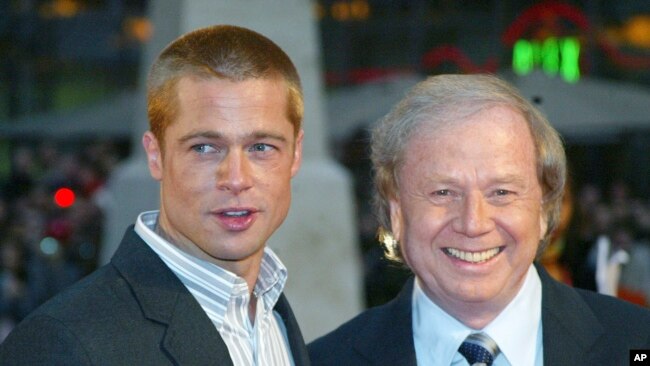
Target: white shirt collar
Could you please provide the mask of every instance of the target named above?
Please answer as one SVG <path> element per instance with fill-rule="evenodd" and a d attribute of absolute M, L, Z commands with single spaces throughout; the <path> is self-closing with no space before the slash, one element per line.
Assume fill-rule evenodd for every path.
<path fill-rule="evenodd" d="M 135 224 L 135 231 L 179 278 L 195 297 L 200 293 L 211 294 L 212 301 L 196 298 L 204 308 L 209 304 L 210 310 L 209 315 L 216 325 L 220 325 L 231 297 L 247 293 L 247 287 L 244 279 L 229 271 L 215 264 L 193 256 L 183 251 L 163 238 L 154 231 L 160 211 L 149 211 L 139 214 Z M 283 291 L 288 276 L 286 268 L 277 256 L 269 247 L 265 247 L 259 275 L 254 290 L 255 296 L 262 300 L 264 311 L 271 311 Z"/>
<path fill-rule="evenodd" d="M 535 268 L 532 264 L 528 271 L 523 285 L 519 292 L 511 302 L 491 323 L 482 330 L 495 340 L 501 349 L 501 354 L 497 357 L 496 364 L 503 362 L 504 357 L 510 365 L 541 365 L 542 355 L 541 302 L 542 293 L 541 282 Z M 476 331 L 466 326 L 448 314 L 426 296 L 421 287 L 420 281 L 416 279 L 413 292 L 412 316 L 414 340 L 418 364 L 435 365 L 451 365 L 460 345 L 469 334 Z"/>
<path fill-rule="evenodd" d="M 535 365 L 538 351 L 541 358 L 542 334 L 541 312 L 542 292 L 541 281 L 535 267 L 531 265 L 527 273 L 523 286 L 517 295 L 495 319 L 482 330 L 499 344 L 500 351 L 507 359 L 511 365 Z"/>

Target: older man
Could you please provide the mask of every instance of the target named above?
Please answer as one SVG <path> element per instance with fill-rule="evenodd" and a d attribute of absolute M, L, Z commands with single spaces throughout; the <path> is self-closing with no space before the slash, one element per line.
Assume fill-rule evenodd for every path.
<path fill-rule="evenodd" d="M 560 138 L 544 117 L 510 85 L 494 76 L 482 75 L 442 75 L 430 78 L 419 84 L 377 125 L 372 138 L 372 158 L 376 174 L 378 213 L 383 226 L 391 229 L 382 237 L 390 256 L 404 262 L 415 274 L 395 300 L 385 305 L 368 310 L 309 346 L 312 362 L 317 365 L 439 365 L 628 365 L 629 349 L 650 349 L 650 311 L 612 298 L 570 288 L 555 281 L 535 261 L 557 224 L 566 173 L 566 159 Z"/>
<path fill-rule="evenodd" d="M 109 264 L 37 310 L 11 333 L 0 348 L 0 365 L 22 365 L 307 365 L 309 361 L 302 336 L 283 291 L 287 276 L 286 268 L 266 244 L 267 240 L 285 219 L 290 205 L 290 182 L 301 164 L 303 100 L 299 77 L 289 57 L 270 40 L 250 30 L 231 26 L 214 26 L 189 33 L 172 42 L 155 61 L 148 79 L 148 109 L 150 128 L 142 139 L 152 177 L 161 182 L 160 210 L 142 213 L 127 231 L 120 246 Z"/>

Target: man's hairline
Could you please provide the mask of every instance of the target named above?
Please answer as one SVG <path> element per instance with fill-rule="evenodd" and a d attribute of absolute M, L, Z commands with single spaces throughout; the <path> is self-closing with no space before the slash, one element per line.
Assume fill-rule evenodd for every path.
<path fill-rule="evenodd" d="M 279 72 L 275 71 L 263 76 L 252 76 L 239 79 L 235 77 L 231 77 L 213 72 L 211 73 L 206 72 L 202 73 L 193 68 L 188 69 L 180 72 L 164 81 L 155 88 L 159 90 L 171 84 L 171 101 L 175 107 L 175 115 L 173 115 L 169 123 L 165 125 L 160 137 L 155 136 L 160 143 L 161 152 L 164 152 L 164 144 L 166 140 L 165 134 L 170 126 L 175 123 L 178 117 L 179 107 L 178 86 L 183 79 L 188 78 L 192 78 L 196 80 L 201 80 L 208 81 L 212 79 L 229 81 L 235 83 L 245 82 L 251 80 L 262 80 L 283 82 L 285 89 L 285 102 L 287 121 L 293 128 L 294 144 L 296 143 L 302 127 L 302 119 L 299 126 L 295 125 L 289 116 L 290 106 L 291 84 L 287 78 Z"/>

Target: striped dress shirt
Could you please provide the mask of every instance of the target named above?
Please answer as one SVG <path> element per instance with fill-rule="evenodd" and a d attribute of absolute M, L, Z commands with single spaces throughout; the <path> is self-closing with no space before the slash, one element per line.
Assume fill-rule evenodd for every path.
<path fill-rule="evenodd" d="M 247 284 L 244 279 L 214 264 L 187 254 L 155 232 L 159 210 L 140 213 L 135 225 L 135 231 L 152 249 L 181 281 L 198 302 L 218 331 L 227 347 L 234 365 L 256 365 L 260 366 L 293 365 L 292 358 L 283 321 L 278 313 L 273 308 L 281 294 L 287 279 L 287 269 L 269 247 L 265 249 L 258 278 L 253 293 L 258 300 L 254 325 L 248 315 L 250 297 Z"/>

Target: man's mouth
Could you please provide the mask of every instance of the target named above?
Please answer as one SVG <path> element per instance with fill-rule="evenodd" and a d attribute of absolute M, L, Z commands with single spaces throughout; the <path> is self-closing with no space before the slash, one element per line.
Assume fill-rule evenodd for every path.
<path fill-rule="evenodd" d="M 233 231 L 242 231 L 248 229 L 254 222 L 257 216 L 258 210 L 251 208 L 228 208 L 216 212 L 216 216 L 218 217 L 221 224 L 226 230 Z"/>
<path fill-rule="evenodd" d="M 455 258 L 466 262 L 473 263 L 481 263 L 489 260 L 493 258 L 497 255 L 502 251 L 504 247 L 497 247 L 482 251 L 473 252 L 467 251 L 463 251 L 458 249 L 452 248 L 444 248 L 444 252 L 448 255 Z"/>
<path fill-rule="evenodd" d="M 247 210 L 240 210 L 236 211 L 225 211 L 220 213 L 223 215 L 229 217 L 243 217 L 249 215 L 250 215 L 251 211 Z"/>

